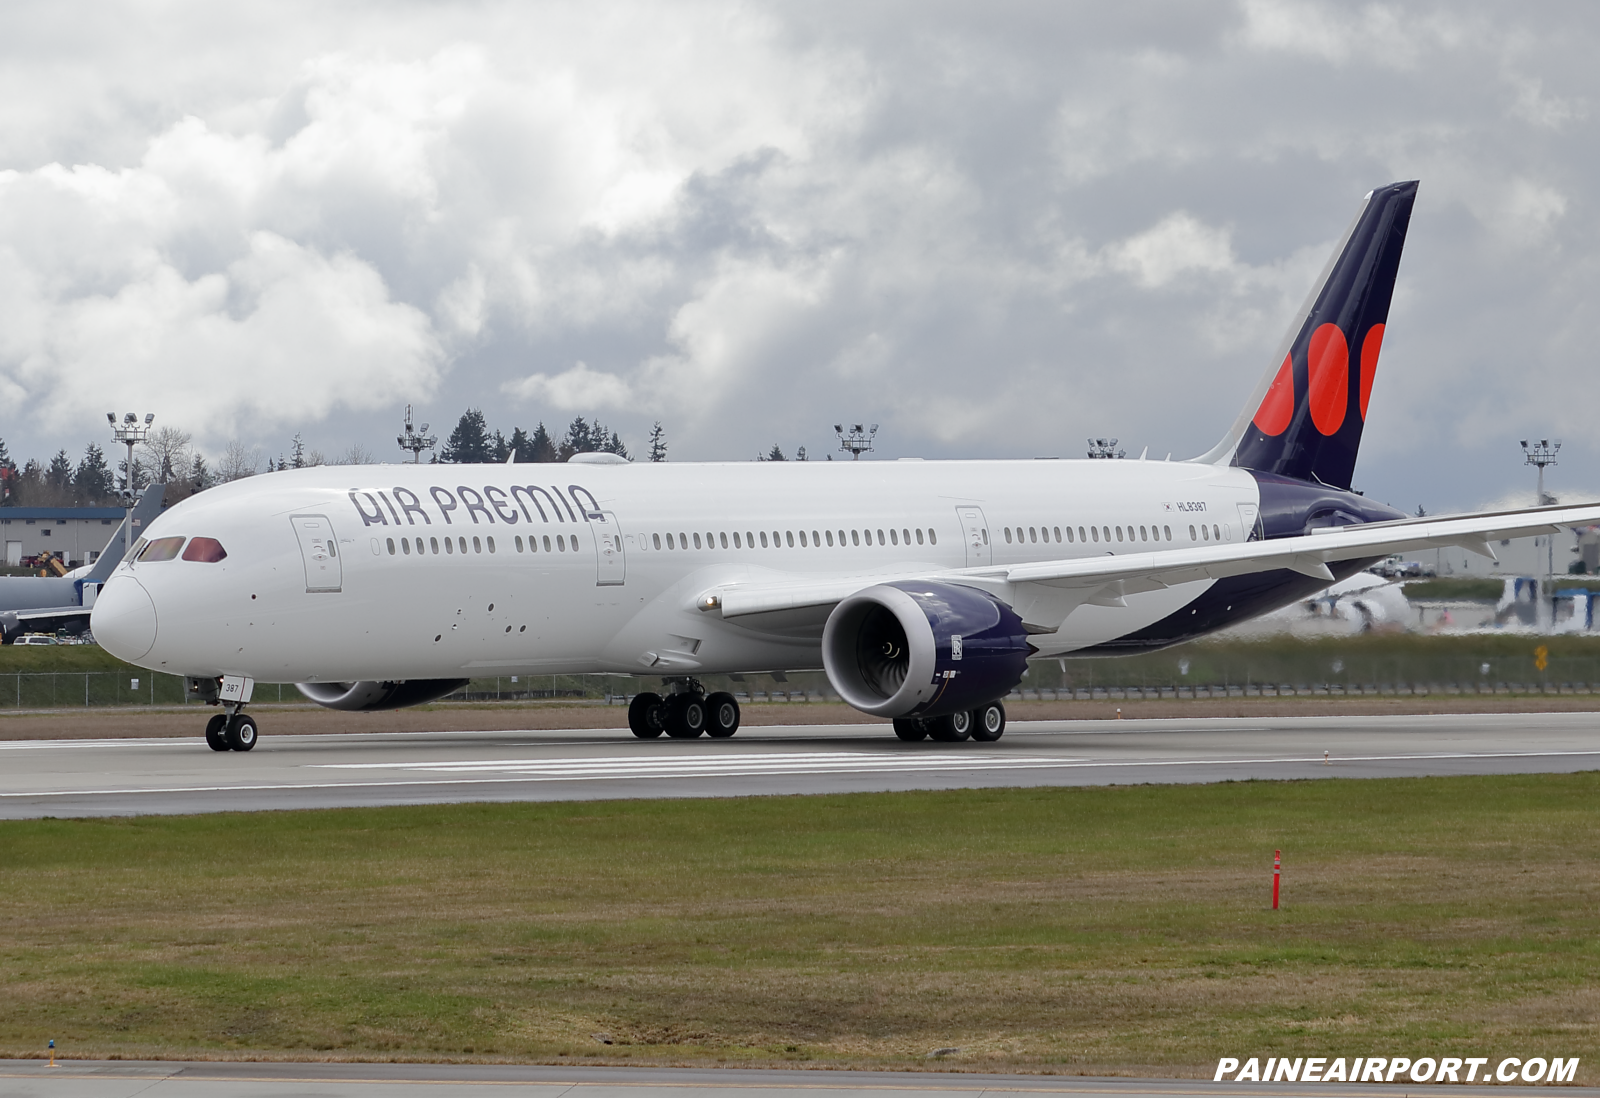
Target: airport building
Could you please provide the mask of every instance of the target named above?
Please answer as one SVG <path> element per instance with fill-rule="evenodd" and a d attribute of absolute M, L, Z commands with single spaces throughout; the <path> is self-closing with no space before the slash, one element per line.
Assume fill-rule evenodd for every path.
<path fill-rule="evenodd" d="M 24 560 L 48 552 L 65 555 L 69 568 L 95 561 L 126 514 L 122 509 L 113 507 L 17 507 L 0 507 L 0 538 L 4 543 L 6 565 L 16 567 Z"/>

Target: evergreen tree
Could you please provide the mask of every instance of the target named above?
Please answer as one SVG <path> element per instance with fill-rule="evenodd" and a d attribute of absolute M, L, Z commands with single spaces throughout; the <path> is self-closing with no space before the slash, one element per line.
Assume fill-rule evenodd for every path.
<path fill-rule="evenodd" d="M 290 467 L 297 469 L 306 467 L 305 447 L 301 435 L 298 431 L 291 441 L 291 452 Z M 279 469 L 283 468 L 283 463 L 280 458 Z"/>
<path fill-rule="evenodd" d="M 508 449 L 513 456 L 512 460 L 517 463 L 521 463 L 531 461 L 531 449 L 529 437 L 520 426 L 515 428 L 508 442 Z"/>
<path fill-rule="evenodd" d="M 485 418 L 479 409 L 467 409 L 439 452 L 438 461 L 442 463 L 485 463 L 494 460 L 493 441 L 490 436 Z"/>
<path fill-rule="evenodd" d="M 490 447 L 493 461 L 497 463 L 505 463 L 511 452 L 511 445 L 502 433 L 497 429 L 494 433 L 492 446 Z"/>
<path fill-rule="evenodd" d="M 62 448 L 51 460 L 45 474 L 45 482 L 53 492 L 68 497 L 72 494 L 73 468 L 66 451 Z"/>
<path fill-rule="evenodd" d="M 770 451 L 767 455 L 765 460 L 769 461 L 782 462 L 788 460 L 778 444 L 774 444 Z"/>
<path fill-rule="evenodd" d="M 74 490 L 79 500 L 84 503 L 92 503 L 112 497 L 115 489 L 111 472 L 106 462 L 103 450 L 97 443 L 91 442 L 86 447 L 84 456 L 73 475 Z"/>
<path fill-rule="evenodd" d="M 795 460 L 802 462 L 808 461 L 806 447 L 802 445 L 797 450 Z"/>
<path fill-rule="evenodd" d="M 16 486 L 18 472 L 14 462 L 9 453 L 4 441 L 0 438 L 0 506 L 15 502 L 12 497 Z"/>
<path fill-rule="evenodd" d="M 188 480 L 192 491 L 197 492 L 202 491 L 212 486 L 213 482 L 210 472 L 202 455 L 197 451 L 193 457 L 188 473 Z"/>
<path fill-rule="evenodd" d="M 653 463 L 663 462 L 667 460 L 667 446 L 664 436 L 664 431 L 660 421 L 656 421 L 650 433 L 648 443 L 648 460 Z"/>
<path fill-rule="evenodd" d="M 572 421 L 558 449 L 559 460 L 565 462 L 578 453 L 592 452 L 595 448 L 591 442 L 591 429 L 585 419 L 579 415 Z"/>
<path fill-rule="evenodd" d="M 528 439 L 529 461 L 543 463 L 551 463 L 561 460 L 559 453 L 545 426 L 541 421 Z"/>
<path fill-rule="evenodd" d="M 605 451 L 626 459 L 631 459 L 629 454 L 618 433 L 613 431 L 609 440 L 604 447 Z"/>

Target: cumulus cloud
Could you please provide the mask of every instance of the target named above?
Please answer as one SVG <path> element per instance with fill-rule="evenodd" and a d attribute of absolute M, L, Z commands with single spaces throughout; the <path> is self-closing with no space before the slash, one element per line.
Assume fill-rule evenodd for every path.
<path fill-rule="evenodd" d="M 1585 7 L 1223 2 L 1124 9 L 732 4 L 311 4 L 289 0 L 267 12 L 177 3 L 157 26 L 137 4 L 106 3 L 92 24 L 40 5 L 9 15 L 0 55 L 0 394 L 13 454 L 76 448 L 99 430 L 86 396 L 154 410 L 213 448 L 236 434 L 275 450 L 296 429 L 327 453 L 387 439 L 405 402 L 439 425 L 478 405 L 501 427 L 600 412 L 635 442 L 661 418 L 678 457 L 724 457 L 825 442 L 839 418 L 877 420 L 885 452 L 985 456 L 1077 453 L 1083 435 L 1113 433 L 1157 453 L 1200 453 L 1230 424 L 1363 191 L 1396 178 L 1423 179 L 1358 476 L 1370 491 L 1399 505 L 1464 506 L 1520 475 L 1498 439 L 1564 432 L 1574 461 L 1589 460 L 1582 403 L 1548 396 L 1587 383 L 1591 302 L 1596 299 L 1591 61 L 1600 20 Z"/>

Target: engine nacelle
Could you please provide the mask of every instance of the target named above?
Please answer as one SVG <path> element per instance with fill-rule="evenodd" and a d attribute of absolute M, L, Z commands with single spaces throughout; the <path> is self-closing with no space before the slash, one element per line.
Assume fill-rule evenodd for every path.
<path fill-rule="evenodd" d="M 302 694 L 322 706 L 347 711 L 377 711 L 401 708 L 437 700 L 465 686 L 469 679 L 443 679 L 439 680 L 374 681 L 301 683 L 295 684 Z"/>
<path fill-rule="evenodd" d="M 845 701 L 863 712 L 886 717 L 931 717 L 972 709 L 1002 697 L 1021 681 L 1028 658 L 1035 650 L 1019 617 L 1007 605 L 978 589 L 949 583 L 898 581 L 868 588 L 841 601 L 826 621 L 822 645 L 824 667 L 831 683 Z"/>

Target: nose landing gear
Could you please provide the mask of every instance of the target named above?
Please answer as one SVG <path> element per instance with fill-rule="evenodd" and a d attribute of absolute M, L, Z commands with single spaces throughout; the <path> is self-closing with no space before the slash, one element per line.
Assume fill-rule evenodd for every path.
<path fill-rule="evenodd" d="M 258 737 L 258 729 L 254 718 L 242 712 L 253 688 L 253 680 L 234 676 L 190 677 L 185 681 L 189 695 L 195 699 L 213 705 L 221 705 L 224 711 L 211 717 L 205 727 L 206 744 L 214 751 L 251 751 L 256 744 Z"/>

